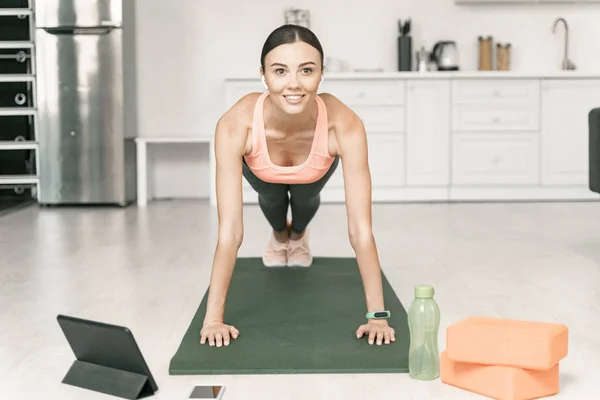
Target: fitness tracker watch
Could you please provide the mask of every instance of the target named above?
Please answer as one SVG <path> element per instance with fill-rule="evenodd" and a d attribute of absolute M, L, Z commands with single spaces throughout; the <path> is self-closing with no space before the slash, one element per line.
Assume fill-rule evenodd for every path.
<path fill-rule="evenodd" d="M 390 311 L 376 311 L 374 312 L 369 312 L 366 314 L 366 318 L 369 319 L 388 319 L 392 316 L 391 315 Z"/>

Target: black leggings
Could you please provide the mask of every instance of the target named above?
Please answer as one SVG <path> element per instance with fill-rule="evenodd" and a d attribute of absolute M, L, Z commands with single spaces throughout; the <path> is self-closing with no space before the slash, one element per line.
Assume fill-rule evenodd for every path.
<path fill-rule="evenodd" d="M 284 231 L 286 227 L 288 208 L 291 204 L 292 220 L 292 230 L 296 233 L 303 233 L 316 213 L 320 205 L 320 192 L 336 169 L 339 163 L 339 157 L 335 157 L 334 161 L 327 173 L 318 181 L 308 184 L 278 184 L 265 182 L 256 177 L 250 169 L 244 159 L 243 164 L 243 175 L 252 187 L 258 194 L 258 199 L 260 207 L 263 213 L 274 231 L 280 232 Z"/>

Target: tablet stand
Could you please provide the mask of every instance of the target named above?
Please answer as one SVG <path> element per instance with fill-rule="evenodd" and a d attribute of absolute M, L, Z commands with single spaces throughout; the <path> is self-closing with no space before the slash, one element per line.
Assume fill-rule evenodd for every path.
<path fill-rule="evenodd" d="M 149 383 L 147 376 L 140 374 L 86 362 L 75 360 L 63 380 L 62 383 L 98 392 L 131 400 L 139 399 L 153 395 L 154 393 Z"/>

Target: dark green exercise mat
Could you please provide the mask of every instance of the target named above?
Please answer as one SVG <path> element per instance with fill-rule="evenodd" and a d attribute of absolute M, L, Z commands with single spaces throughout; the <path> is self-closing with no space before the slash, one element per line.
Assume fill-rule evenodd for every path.
<path fill-rule="evenodd" d="M 408 373 L 409 334 L 406 311 L 383 274 L 384 301 L 391 314 L 390 326 L 396 330 L 396 341 L 388 345 L 369 345 L 367 335 L 358 340 L 355 333 L 360 325 L 366 323 L 366 305 L 360 272 L 355 258 L 316 258 L 310 268 L 265 268 L 260 258 L 238 258 L 228 293 L 224 322 L 233 325 L 240 331 L 239 338 L 230 340 L 230 346 L 212 347 L 207 343 L 200 345 L 200 333 L 205 313 L 207 297 L 206 293 L 176 353 L 171 360 L 168 372 L 172 375 L 237 374 L 344 373 Z"/>

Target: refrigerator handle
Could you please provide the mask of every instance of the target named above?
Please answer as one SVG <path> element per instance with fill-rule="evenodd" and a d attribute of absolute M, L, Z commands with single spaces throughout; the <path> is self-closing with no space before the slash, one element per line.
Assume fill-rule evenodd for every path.
<path fill-rule="evenodd" d="M 105 35 L 109 33 L 117 27 L 111 26 L 103 26 L 101 27 L 64 27 L 42 28 L 43 30 L 52 35 Z"/>
<path fill-rule="evenodd" d="M 100 26 L 107 27 L 115 28 L 119 28 L 122 26 L 118 23 L 113 21 L 106 20 L 104 20 L 100 22 Z"/>

